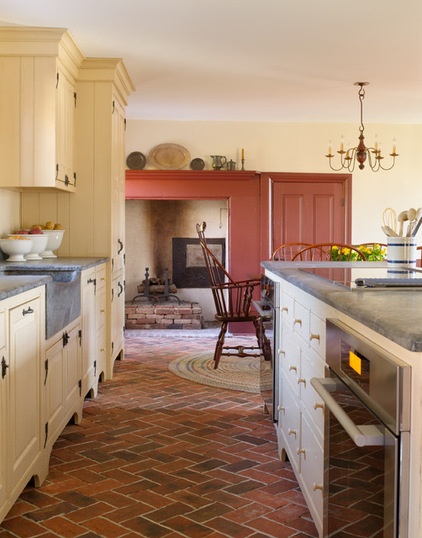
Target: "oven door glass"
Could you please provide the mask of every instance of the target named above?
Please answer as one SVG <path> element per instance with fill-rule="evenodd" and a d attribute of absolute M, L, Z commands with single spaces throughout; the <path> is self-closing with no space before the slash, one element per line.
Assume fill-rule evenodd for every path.
<path fill-rule="evenodd" d="M 324 537 L 339 537 L 395 538 L 397 533 L 398 480 L 399 456 L 399 441 L 355 395 L 349 388 L 333 374 L 332 386 L 327 382 L 326 387 L 329 394 L 328 398 L 323 396 L 327 409 L 325 426 L 326 430 L 326 458 L 325 478 L 326 506 L 324 526 Z"/>

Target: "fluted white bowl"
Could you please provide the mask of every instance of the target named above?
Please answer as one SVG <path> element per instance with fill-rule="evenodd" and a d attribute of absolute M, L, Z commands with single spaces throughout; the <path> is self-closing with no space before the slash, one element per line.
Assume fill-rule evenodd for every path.
<path fill-rule="evenodd" d="M 48 241 L 48 236 L 44 234 L 29 234 L 30 239 L 33 244 L 30 253 L 24 257 L 28 260 L 38 260 L 42 259 L 40 254 L 46 250 Z"/>
<path fill-rule="evenodd" d="M 8 257 L 7 261 L 12 262 L 17 262 L 26 261 L 24 255 L 29 254 L 32 248 L 32 240 L 23 235 L 22 239 L 0 239 L 0 248 Z"/>
<path fill-rule="evenodd" d="M 54 258 L 58 257 L 54 253 L 60 246 L 62 242 L 65 230 L 43 230 L 44 235 L 47 235 L 48 239 L 47 244 L 44 251 L 39 255 L 43 258 Z"/>

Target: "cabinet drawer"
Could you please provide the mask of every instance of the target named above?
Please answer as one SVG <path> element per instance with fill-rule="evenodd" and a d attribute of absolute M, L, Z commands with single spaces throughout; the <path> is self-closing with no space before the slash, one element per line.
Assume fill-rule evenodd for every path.
<path fill-rule="evenodd" d="M 281 429 L 286 445 L 286 449 L 290 461 L 298 472 L 298 451 L 300 444 L 300 410 L 298 405 L 296 396 L 291 390 L 286 380 L 284 379 L 281 384 L 282 393 L 279 414 L 279 428 Z"/>
<path fill-rule="evenodd" d="M 309 335 L 310 347 L 316 351 L 323 360 L 325 360 L 326 329 L 325 321 L 316 315 L 311 311 L 310 316 L 310 324 Z"/>
<path fill-rule="evenodd" d="M 324 406 L 323 401 L 311 385 L 310 381 L 313 377 L 320 378 L 325 377 L 325 369 L 324 362 L 315 353 L 313 361 L 309 352 L 306 354 L 302 354 L 301 369 L 301 374 L 298 383 L 300 387 L 300 395 L 302 403 L 302 408 L 308 416 L 313 429 L 322 444 L 324 428 Z"/>
<path fill-rule="evenodd" d="M 293 329 L 295 333 L 299 335 L 308 343 L 309 339 L 309 310 L 295 299 L 294 303 L 293 322 Z"/>
<path fill-rule="evenodd" d="M 96 328 L 97 332 L 105 325 L 106 321 L 106 295 L 105 290 L 101 292 L 97 291 L 96 304 Z"/>
<path fill-rule="evenodd" d="M 282 323 L 287 322 L 291 326 L 293 322 L 294 308 L 294 298 L 287 294 L 283 292 L 281 296 L 280 312 L 281 312 Z"/>
<path fill-rule="evenodd" d="M 322 448 L 313 433 L 306 418 L 302 416 L 302 427 L 300 453 L 300 468 L 302 487 L 303 492 L 317 528 L 320 532 L 322 528 L 323 514 L 324 461 Z"/>
<path fill-rule="evenodd" d="M 280 368 L 281 377 L 289 381 L 297 399 L 299 396 L 299 389 L 298 380 L 300 372 L 301 350 L 299 345 L 295 341 L 291 333 L 287 335 L 284 330 L 283 335 L 284 340 L 283 347 L 283 351 L 279 354 L 281 370 Z"/>
<path fill-rule="evenodd" d="M 104 288 L 106 284 L 106 269 L 105 265 L 102 265 L 96 268 L 96 284 L 97 290 Z"/>

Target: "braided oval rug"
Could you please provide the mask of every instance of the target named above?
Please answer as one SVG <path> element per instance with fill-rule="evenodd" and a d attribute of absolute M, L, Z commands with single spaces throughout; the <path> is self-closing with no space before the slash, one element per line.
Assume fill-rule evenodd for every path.
<path fill-rule="evenodd" d="M 213 353 L 208 352 L 189 355 L 176 359 L 169 363 L 169 370 L 174 374 L 187 380 L 197 383 L 225 389 L 254 393 L 260 393 L 260 357 L 245 357 L 241 358 L 234 356 L 223 356 L 221 357 L 218 369 L 214 369 Z"/>

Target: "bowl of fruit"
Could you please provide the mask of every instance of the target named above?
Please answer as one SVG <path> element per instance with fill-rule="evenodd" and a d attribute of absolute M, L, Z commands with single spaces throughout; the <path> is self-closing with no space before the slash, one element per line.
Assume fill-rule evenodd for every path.
<path fill-rule="evenodd" d="M 25 255 L 25 260 L 41 260 L 42 258 L 40 255 L 40 253 L 46 250 L 48 240 L 48 236 L 44 234 L 42 230 L 34 227 L 29 230 L 22 229 L 17 231 L 13 234 L 9 234 L 9 236 L 22 235 L 26 235 L 32 242 L 32 247 L 30 253 Z"/>
<path fill-rule="evenodd" d="M 8 255 L 7 262 L 22 262 L 26 261 L 25 255 L 29 254 L 32 248 L 32 241 L 29 237 L 29 235 L 22 235 L 19 234 L 15 235 L 11 235 L 6 238 L 0 239 L 0 247 L 3 252 Z"/>

